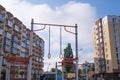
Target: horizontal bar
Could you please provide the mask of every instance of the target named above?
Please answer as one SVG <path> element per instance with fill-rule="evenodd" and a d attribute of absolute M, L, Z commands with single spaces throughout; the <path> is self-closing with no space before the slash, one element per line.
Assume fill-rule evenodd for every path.
<path fill-rule="evenodd" d="M 66 27 L 73 27 L 74 28 L 78 26 L 65 25 L 54 24 L 50 24 L 40 23 L 33 23 L 31 24 L 40 25 L 44 25 L 53 26 Z"/>

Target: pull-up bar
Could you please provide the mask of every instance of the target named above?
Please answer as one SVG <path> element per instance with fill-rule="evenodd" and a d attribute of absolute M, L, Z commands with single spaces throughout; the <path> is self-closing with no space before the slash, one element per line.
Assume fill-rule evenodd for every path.
<path fill-rule="evenodd" d="M 32 48 L 33 35 L 33 31 L 38 31 L 43 30 L 47 27 L 46 26 L 52 27 L 50 26 L 60 27 L 64 27 L 65 31 L 71 33 L 75 35 L 75 49 L 76 57 L 78 60 L 78 36 L 77 32 L 79 31 L 77 31 L 78 27 L 76 23 L 75 26 L 66 25 L 52 24 L 38 23 L 34 23 L 34 21 L 32 18 L 31 25 L 31 36 L 32 38 L 30 38 L 31 47 L 29 48 L 31 48 L 30 55 L 32 55 Z M 34 30 L 33 29 L 34 25 L 44 25 L 44 27 L 40 29 Z M 76 62 L 76 80 L 78 80 L 78 61 L 77 59 Z M 66 27 L 73 28 L 75 28 L 75 32 L 70 31 L 66 29 Z M 32 60 L 30 60 L 30 62 L 31 64 L 29 65 L 32 65 L 32 61 L 31 63 Z M 28 79 L 31 80 L 30 78 Z M 28 75 L 30 76 L 30 74 Z"/>

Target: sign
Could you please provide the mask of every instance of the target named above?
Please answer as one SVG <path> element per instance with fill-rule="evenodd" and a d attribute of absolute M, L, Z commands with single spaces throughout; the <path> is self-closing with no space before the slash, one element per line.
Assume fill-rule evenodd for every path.
<path fill-rule="evenodd" d="M 68 73 L 67 76 L 67 78 L 75 78 L 75 73 Z"/>

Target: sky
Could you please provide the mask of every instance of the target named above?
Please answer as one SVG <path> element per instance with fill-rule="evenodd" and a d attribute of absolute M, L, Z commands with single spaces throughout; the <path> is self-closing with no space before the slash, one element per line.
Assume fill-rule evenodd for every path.
<path fill-rule="evenodd" d="M 62 24 L 69 25 L 73 25 L 77 24 L 78 26 L 78 44 L 79 54 L 78 52 L 79 58 L 79 62 L 80 64 L 85 62 L 86 60 L 91 63 L 92 62 L 94 62 L 93 56 L 93 52 L 92 33 L 92 27 L 97 19 L 101 18 L 107 15 L 115 15 L 119 16 L 120 14 L 120 4 L 119 6 L 120 1 L 118 0 L 0 0 L 0 4 L 4 7 L 5 7 L 7 11 L 11 12 L 14 16 L 21 20 L 29 29 L 30 27 L 31 20 L 33 17 L 35 22 L 44 23 Z M 59 58 L 60 50 L 59 41 L 60 31 L 59 27 L 52 27 L 51 30 L 51 56 L 53 56 L 49 59 L 47 58 L 48 50 L 48 37 L 49 33 L 48 32 L 48 27 L 49 27 L 48 25 L 46 29 L 42 31 L 36 32 L 39 36 L 43 38 L 45 42 L 45 46 L 44 63 L 44 70 L 46 71 L 48 70 L 49 71 L 50 69 L 55 67 L 55 62 L 59 62 L 62 60 L 60 59 Z M 65 47 L 66 47 L 68 43 L 72 43 L 71 44 L 73 50 L 74 55 L 75 53 L 75 42 L 75 36 L 72 34 L 65 32 L 65 31 L 62 27 L 62 54 Z M 36 26 L 35 24 L 34 28 L 37 29 L 41 28 L 40 26 Z M 73 31 L 74 33 L 74 29 L 69 28 L 68 30 Z M 82 49 L 82 50 L 79 49 L 83 48 Z"/>

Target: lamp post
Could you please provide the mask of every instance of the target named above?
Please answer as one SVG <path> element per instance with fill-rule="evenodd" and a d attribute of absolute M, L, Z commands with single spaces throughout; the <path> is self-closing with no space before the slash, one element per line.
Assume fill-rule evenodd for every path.
<path fill-rule="evenodd" d="M 89 62 L 85 61 L 86 71 L 86 80 L 88 80 L 88 63 Z"/>
<path fill-rule="evenodd" d="M 56 64 L 55 68 L 56 76 L 56 80 L 57 80 L 57 72 L 58 74 L 57 69 L 57 61 Z"/>
<path fill-rule="evenodd" d="M 81 47 L 79 51 L 83 50 L 83 48 L 82 49 Z"/>

